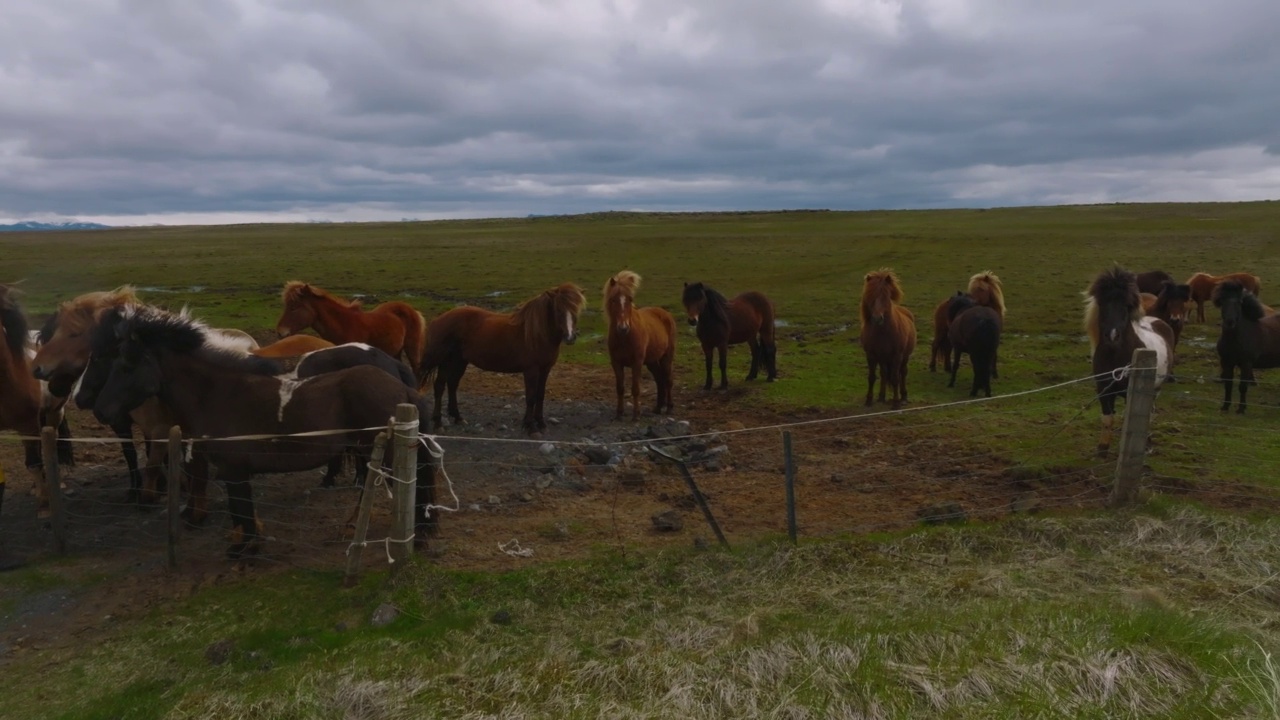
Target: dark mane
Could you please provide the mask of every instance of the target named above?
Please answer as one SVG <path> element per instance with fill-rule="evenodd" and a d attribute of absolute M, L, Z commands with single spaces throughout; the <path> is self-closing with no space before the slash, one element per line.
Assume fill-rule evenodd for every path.
<path fill-rule="evenodd" d="M 972 297 L 961 292 L 959 292 L 948 301 L 948 306 L 947 311 L 949 319 L 953 320 L 963 311 L 975 306 L 976 304 Z"/>
<path fill-rule="evenodd" d="M 225 369 L 260 375 L 277 375 L 283 373 L 283 367 L 275 360 L 246 354 L 220 345 L 204 324 L 182 313 L 177 314 L 151 307 L 131 305 L 110 310 L 103 318 L 93 336 L 93 354 L 110 353 L 122 342 L 136 343 L 146 350 L 153 352 L 161 351 L 196 357 Z"/>
<path fill-rule="evenodd" d="M 16 292 L 13 288 L 7 285 L 0 284 L 0 321 L 5 333 L 7 350 L 15 357 L 23 358 L 28 337 L 28 322 L 14 296 Z"/>
<path fill-rule="evenodd" d="M 1253 321 L 1261 320 L 1265 315 L 1265 311 L 1261 303 L 1256 296 L 1245 288 L 1238 280 L 1224 280 L 1218 284 L 1214 290 L 1212 300 L 1215 306 L 1220 307 L 1224 301 L 1237 298 L 1241 305 L 1241 310 L 1244 317 Z"/>
<path fill-rule="evenodd" d="M 1100 303 L 1113 302 L 1119 302 L 1130 309 L 1142 306 L 1136 283 L 1136 277 L 1134 273 L 1119 267 L 1108 270 L 1104 271 L 1097 276 L 1088 290 L 1088 294 Z"/>
<path fill-rule="evenodd" d="M 59 312 L 55 312 L 49 315 L 39 330 L 37 337 L 37 341 L 41 344 L 47 343 L 52 339 L 58 328 Z"/>
<path fill-rule="evenodd" d="M 683 295 L 686 305 L 696 300 L 699 294 L 706 298 L 705 311 L 710 317 L 712 321 L 718 324 L 729 324 L 728 300 L 719 292 L 701 282 L 689 284 L 685 289 Z"/>

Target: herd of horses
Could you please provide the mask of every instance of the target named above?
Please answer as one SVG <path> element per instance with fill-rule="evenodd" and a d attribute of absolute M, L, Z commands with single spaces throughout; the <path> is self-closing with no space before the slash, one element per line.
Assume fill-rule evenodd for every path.
<path fill-rule="evenodd" d="M 284 285 L 276 342 L 262 347 L 241 330 L 211 328 L 182 311 L 175 313 L 141 303 L 131 287 L 85 294 L 62 303 L 37 332 L 31 332 L 11 287 L 0 285 L 0 319 L 6 352 L 0 352 L 0 427 L 23 435 L 27 467 L 34 474 L 38 513 L 48 513 L 38 435 L 41 427 L 57 426 L 66 438 L 65 403 L 71 398 L 119 436 L 129 473 L 129 500 L 149 505 L 167 490 L 159 439 L 177 424 L 188 438 L 236 438 L 197 442 L 187 457 L 187 521 L 198 526 L 207 518 L 206 482 L 216 474 L 226 485 L 233 535 L 229 556 L 255 553 L 262 535 L 249 481 L 254 474 L 326 467 L 325 484 L 330 486 L 348 454 L 367 462 L 375 433 L 403 402 L 413 404 L 427 418 L 425 387 L 432 387 L 432 427 L 441 428 L 445 390 L 451 420 L 462 423 L 456 392 L 467 367 L 524 376 L 524 430 L 535 436 L 546 428 L 544 405 L 547 380 L 563 345 L 575 343 L 586 298 L 580 286 L 568 282 L 546 290 L 504 313 L 473 306 L 452 308 L 429 321 L 406 302 L 386 302 L 369 309 L 302 281 Z M 1222 332 L 1218 345 L 1228 410 L 1234 370 L 1240 368 L 1239 413 L 1256 368 L 1280 366 L 1280 317 L 1258 300 L 1260 282 L 1247 272 L 1219 277 L 1198 273 L 1182 284 L 1160 271 L 1136 274 L 1117 267 L 1100 273 L 1086 291 L 1085 319 L 1104 424 L 1097 450 L 1104 456 L 1110 446 L 1116 398 L 1127 392 L 1128 364 L 1135 348 L 1155 349 L 1160 380 L 1170 379 L 1175 347 L 1193 302 L 1202 321 L 1205 302 L 1222 308 Z M 608 349 L 616 383 L 616 417 L 625 417 L 626 370 L 631 369 L 632 419 L 639 419 L 641 377 L 647 368 L 656 386 L 654 413 L 672 413 L 677 319 L 663 307 L 635 305 L 641 276 L 625 269 L 609 278 L 602 289 Z M 937 303 L 928 368 L 935 372 L 939 356 L 953 386 L 964 354 L 974 368 L 970 396 L 991 395 L 1006 310 L 1001 280 L 990 271 L 973 274 L 966 289 Z M 713 361 L 718 353 L 721 389 L 728 386 L 726 357 L 728 346 L 746 343 L 751 351 L 749 381 L 763 369 L 770 382 L 777 377 L 775 307 L 765 294 L 750 290 L 729 298 L 702 282 L 685 283 L 681 301 L 705 356 L 705 390 L 713 389 Z M 917 340 L 915 316 L 904 305 L 901 279 L 889 268 L 865 274 L 860 304 L 860 341 L 868 366 L 867 406 L 872 404 L 878 374 L 880 402 L 907 403 L 907 371 Z M 436 530 L 434 475 L 425 459 L 419 470 L 415 509 L 415 537 L 420 541 Z M 140 468 L 131 438 L 140 427 L 151 460 Z M 59 454 L 69 461 L 69 444 L 59 443 Z"/>

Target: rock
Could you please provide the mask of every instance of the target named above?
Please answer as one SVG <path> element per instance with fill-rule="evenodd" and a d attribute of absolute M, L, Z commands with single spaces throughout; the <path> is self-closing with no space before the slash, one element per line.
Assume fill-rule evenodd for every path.
<path fill-rule="evenodd" d="M 550 442 L 546 442 L 541 444 L 539 448 L 541 453 L 544 455 L 550 456 L 556 452 L 556 445 Z"/>
<path fill-rule="evenodd" d="M 535 487 L 539 489 L 546 489 L 550 486 L 552 482 L 550 478 L 539 478 L 535 483 Z"/>
<path fill-rule="evenodd" d="M 845 475 L 838 473 L 833 473 L 830 477 L 830 481 L 835 484 L 841 484 L 845 482 Z"/>
<path fill-rule="evenodd" d="M 501 503 L 501 498 L 496 495 L 490 495 L 488 498 L 488 503 L 492 505 L 497 505 Z"/>
<path fill-rule="evenodd" d="M 1038 512 L 1040 508 L 1040 501 L 1033 493 L 1023 493 L 1014 498 L 1010 504 L 1010 512 L 1032 514 Z"/>
<path fill-rule="evenodd" d="M 712 459 L 708 460 L 703 464 L 703 468 L 707 471 L 712 472 L 721 472 L 724 468 L 719 459 Z"/>
<path fill-rule="evenodd" d="M 700 536 L 695 536 L 693 540 L 693 547 L 697 550 L 705 550 L 709 547 L 708 543 L 706 539 Z"/>
<path fill-rule="evenodd" d="M 673 510 L 667 510 L 655 514 L 650 518 L 655 528 L 659 531 L 672 532 L 681 530 L 683 526 L 683 520 L 679 513 Z"/>
<path fill-rule="evenodd" d="M 234 650 L 234 641 L 228 638 L 216 642 L 208 646 L 205 651 L 205 659 L 212 665 L 219 666 L 227 662 L 230 658 Z"/>
<path fill-rule="evenodd" d="M 676 435 L 688 435 L 691 431 L 691 424 L 687 421 L 679 421 L 674 424 L 674 430 Z"/>
<path fill-rule="evenodd" d="M 547 417 L 546 422 L 551 425 L 557 425 L 561 424 L 561 419 L 554 417 Z"/>
<path fill-rule="evenodd" d="M 605 465 L 614 457 L 614 453 L 609 447 L 600 445 L 591 445 L 586 447 L 582 450 L 590 463 L 596 465 Z"/>
<path fill-rule="evenodd" d="M 504 625 L 509 625 L 514 621 L 509 611 L 505 610 L 499 610 L 491 616 L 490 620 L 493 624 Z"/>
<path fill-rule="evenodd" d="M 961 523 L 967 521 L 967 515 L 964 509 L 958 502 L 945 502 L 921 507 L 917 510 L 916 515 L 923 523 L 933 525 L 952 522 Z"/>
<path fill-rule="evenodd" d="M 533 494 L 529 492 L 525 492 L 520 495 L 520 500 L 527 503 L 531 502 L 535 499 Z"/>
<path fill-rule="evenodd" d="M 390 603 L 382 603 L 373 613 L 370 620 L 370 624 L 374 627 L 384 627 L 390 624 L 398 617 L 399 613 L 398 609 Z"/>

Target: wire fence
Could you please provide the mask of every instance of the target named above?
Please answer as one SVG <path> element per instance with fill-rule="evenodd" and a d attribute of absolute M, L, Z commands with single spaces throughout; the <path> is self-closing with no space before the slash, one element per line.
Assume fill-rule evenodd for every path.
<path fill-rule="evenodd" d="M 792 514 L 800 538 L 891 531 L 922 523 L 999 519 L 1020 514 L 1106 507 L 1117 475 L 1117 456 L 1094 457 L 1098 418 L 1091 376 L 1028 391 L 983 399 L 837 417 L 805 419 L 747 427 L 732 420 L 682 420 L 652 416 L 639 423 L 613 420 L 610 406 L 558 420 L 544 440 L 494 431 L 498 419 L 481 415 L 476 423 L 422 436 L 423 452 L 436 451 L 440 534 L 420 548 L 432 561 L 455 567 L 504 567 L 535 559 L 566 559 L 603 550 L 622 553 L 643 548 L 718 542 L 699 502 L 700 496 L 729 544 L 787 535 Z M 394 473 L 374 473 L 366 543 L 352 546 L 362 469 L 349 457 L 333 488 L 320 485 L 325 470 L 254 476 L 251 489 L 265 536 L 256 563 L 331 570 L 342 567 L 351 552 L 362 552 L 367 563 L 384 563 L 395 557 L 396 545 L 412 539 L 394 531 Z M 132 500 L 117 438 L 77 437 L 75 466 L 59 468 L 64 484 L 62 510 L 69 554 L 123 557 L 136 564 L 162 566 L 166 561 L 170 504 L 142 506 Z M 1280 496 L 1266 478 L 1248 479 L 1260 461 L 1247 453 L 1211 453 L 1181 442 L 1177 407 L 1208 403 L 1213 385 L 1169 403 L 1158 402 L 1143 487 L 1234 508 L 1280 508 Z M 0 552 L 36 557 L 54 554 L 51 522 L 39 517 L 21 474 L 11 469 L 0 525 Z M 200 527 L 183 527 L 176 547 L 180 566 L 224 562 L 230 518 L 223 484 L 208 484 L 209 516 Z M 1236 427 L 1224 418 L 1219 422 L 1198 423 L 1195 432 L 1224 432 Z M 794 506 L 788 507 L 785 477 L 792 467 Z M 270 439 L 258 438 L 264 453 L 279 452 Z M 1269 428 L 1258 441 L 1271 442 Z"/>

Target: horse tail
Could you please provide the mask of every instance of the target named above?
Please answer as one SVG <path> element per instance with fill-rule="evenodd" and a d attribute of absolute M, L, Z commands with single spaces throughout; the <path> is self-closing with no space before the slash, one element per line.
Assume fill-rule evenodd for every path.
<path fill-rule="evenodd" d="M 755 308 L 761 319 L 759 333 L 760 341 L 763 345 L 770 346 L 775 345 L 775 329 L 776 308 L 770 299 L 762 293 L 754 292 L 748 296 L 750 304 Z"/>

